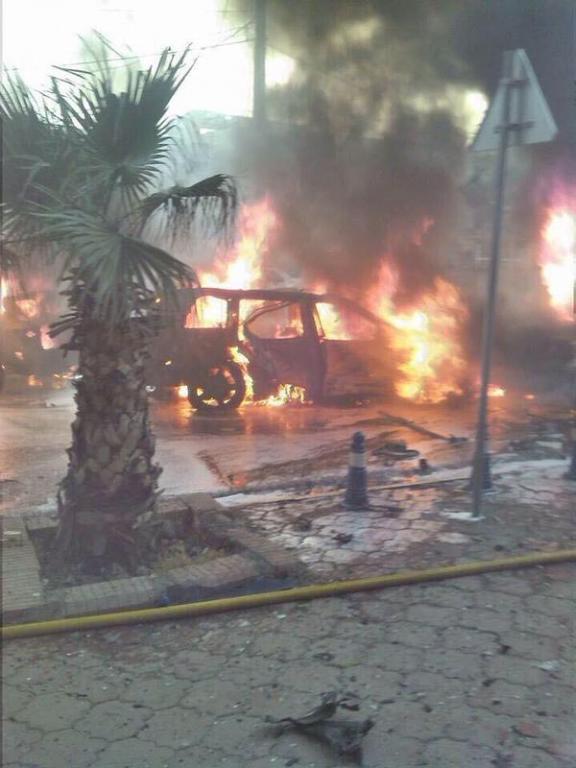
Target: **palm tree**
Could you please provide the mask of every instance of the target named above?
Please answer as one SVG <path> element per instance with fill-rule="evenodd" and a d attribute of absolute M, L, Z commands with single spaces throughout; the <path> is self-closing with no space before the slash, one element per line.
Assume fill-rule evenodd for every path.
<path fill-rule="evenodd" d="M 43 95 L 37 95 L 18 77 L 9 77 L 0 88 L 0 113 L 3 124 L 4 194 L 2 203 L 4 260 L 57 259 L 69 311 L 52 328 L 53 335 L 68 331 L 67 349 L 78 350 L 78 367 L 74 382 L 76 406 L 67 474 L 60 484 L 58 495 L 59 518 L 58 551 L 64 561 L 80 563 L 87 558 L 106 558 L 134 566 L 152 540 L 160 469 L 154 462 L 154 439 L 150 425 L 145 371 L 148 345 L 161 324 L 160 308 L 176 300 L 177 289 L 195 278 L 189 267 L 152 241 L 162 226 L 164 233 L 188 235 L 198 213 L 218 233 L 225 231 L 235 215 L 236 193 L 232 178 L 220 174 L 191 184 L 160 189 L 172 159 L 181 150 L 176 140 L 175 121 L 167 116 L 168 105 L 187 74 L 186 53 L 178 57 L 168 50 L 147 70 L 123 65 L 123 86 L 118 86 L 118 70 L 101 59 L 92 72 L 64 70 Z"/>

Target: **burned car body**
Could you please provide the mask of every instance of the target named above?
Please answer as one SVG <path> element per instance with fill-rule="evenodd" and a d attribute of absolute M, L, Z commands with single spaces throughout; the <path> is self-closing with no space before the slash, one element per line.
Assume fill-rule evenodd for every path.
<path fill-rule="evenodd" d="M 199 410 L 237 408 L 247 397 L 259 401 L 275 395 L 281 385 L 304 389 L 308 400 L 317 402 L 328 397 L 342 395 L 366 396 L 383 394 L 390 390 L 391 365 L 386 353 L 386 325 L 374 315 L 353 302 L 338 296 L 295 290 L 189 288 L 179 292 L 178 307 L 165 315 L 164 328 L 153 345 L 150 366 L 150 383 L 158 387 L 187 386 L 190 403 Z"/>

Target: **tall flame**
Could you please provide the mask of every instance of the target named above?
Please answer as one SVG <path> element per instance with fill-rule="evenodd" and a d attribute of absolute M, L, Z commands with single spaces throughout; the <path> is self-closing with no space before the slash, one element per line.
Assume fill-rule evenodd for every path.
<path fill-rule="evenodd" d="M 258 202 L 242 206 L 238 223 L 238 237 L 233 247 L 219 254 L 211 271 L 198 270 L 201 286 L 208 287 L 243 289 L 258 287 L 262 277 L 262 261 L 269 248 L 272 235 L 279 223 L 269 198 L 265 198 Z M 196 317 L 191 313 L 186 320 L 186 327 L 211 326 L 220 326 L 224 320 L 222 313 L 222 301 L 210 297 L 205 298 L 196 304 Z"/>
<path fill-rule="evenodd" d="M 3 276 L 0 280 L 0 314 L 4 314 L 6 311 L 4 304 L 5 300 L 9 294 L 9 285 L 7 280 Z"/>
<path fill-rule="evenodd" d="M 222 287 L 238 289 L 247 289 L 257 287 L 262 277 L 262 259 L 268 251 L 271 237 L 279 223 L 269 198 L 265 197 L 262 201 L 242 206 L 239 217 L 237 241 L 232 249 L 219 255 L 211 272 L 199 270 L 201 285 L 213 287 Z"/>
<path fill-rule="evenodd" d="M 459 333 L 467 313 L 457 288 L 443 278 L 437 278 L 430 289 L 409 310 L 398 311 L 394 305 L 394 295 L 398 283 L 397 276 L 388 263 L 384 263 L 381 269 L 379 282 L 368 298 L 373 311 L 396 330 L 390 336 L 391 347 L 399 353 L 399 367 L 402 377 L 396 384 L 397 394 L 404 398 L 421 402 L 439 403 L 448 396 L 462 394 L 462 383 L 466 367 L 465 357 Z"/>
<path fill-rule="evenodd" d="M 550 305 L 562 321 L 569 321 L 574 319 L 574 297 L 576 278 L 576 200 L 573 205 L 563 205 L 559 207 L 549 209 L 542 231 L 542 241 L 539 257 L 540 268 L 543 282 L 548 292 Z"/>
<path fill-rule="evenodd" d="M 393 350 L 398 353 L 399 366 L 402 377 L 396 386 L 399 395 L 408 399 L 425 402 L 439 402 L 451 394 L 461 393 L 461 382 L 465 369 L 465 358 L 459 338 L 459 330 L 467 314 L 457 288 L 446 280 L 438 278 L 427 292 L 410 308 L 399 310 L 395 305 L 394 299 L 398 291 L 399 276 L 388 261 L 383 261 L 376 286 L 368 295 L 366 305 L 392 329 L 390 342 Z M 264 260 L 279 222 L 270 199 L 266 197 L 259 202 L 242 207 L 239 219 L 239 236 L 233 248 L 219 255 L 211 272 L 199 270 L 200 279 L 203 286 L 243 289 L 261 286 Z M 331 339 L 353 339 L 354 329 L 347 327 L 345 319 L 336 313 L 330 304 L 320 303 L 317 308 L 323 328 Z M 218 325 L 223 321 L 221 301 L 208 298 L 198 303 L 196 319 L 191 314 L 187 319 L 187 326 L 210 324 Z M 304 400 L 304 393 L 282 385 L 278 394 L 265 402 L 272 405 L 292 400 Z M 236 349 L 231 351 L 233 359 L 240 364 L 247 380 L 250 401 L 254 386 L 248 374 L 248 362 L 240 350 Z M 419 243 L 433 222 L 430 218 L 424 218 L 414 237 L 414 242 Z M 320 294 L 326 291 L 326 285 L 315 284 L 311 289 Z"/>

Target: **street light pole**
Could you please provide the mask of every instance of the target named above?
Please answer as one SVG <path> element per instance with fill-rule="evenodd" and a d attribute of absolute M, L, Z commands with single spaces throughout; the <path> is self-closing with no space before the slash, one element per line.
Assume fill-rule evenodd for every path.
<path fill-rule="evenodd" d="M 484 315 L 481 382 L 480 397 L 472 480 L 473 500 L 472 517 L 480 517 L 483 491 L 491 488 L 491 476 L 488 422 L 488 395 L 492 362 L 492 352 L 501 246 L 506 168 L 506 157 L 510 124 L 510 113 L 512 89 L 515 84 L 513 78 L 513 56 L 510 51 L 504 54 L 501 84 L 504 89 L 501 118 L 496 172 L 494 212 L 487 302 Z"/>
<path fill-rule="evenodd" d="M 253 119 L 258 126 L 263 126 L 266 121 L 266 40 L 267 36 L 266 23 L 266 8 L 267 0 L 254 0 L 254 15 L 255 33 L 253 67 Z"/>

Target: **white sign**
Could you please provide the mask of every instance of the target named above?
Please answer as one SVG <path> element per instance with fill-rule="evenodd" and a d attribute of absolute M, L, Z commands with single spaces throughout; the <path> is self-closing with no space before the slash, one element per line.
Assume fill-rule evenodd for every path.
<path fill-rule="evenodd" d="M 508 146 L 548 142 L 554 139 L 557 134 L 557 127 L 526 52 L 520 48 L 509 55 L 507 76 L 502 79 L 472 146 L 473 151 L 495 150 L 499 147 L 506 94 L 506 89 L 510 88 L 510 108 L 508 126 Z"/>

